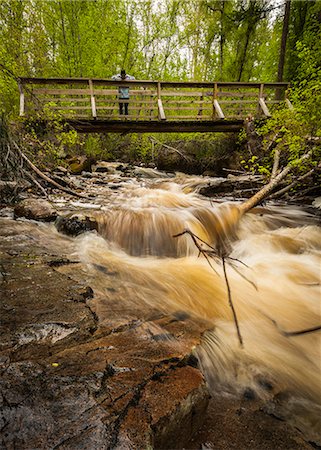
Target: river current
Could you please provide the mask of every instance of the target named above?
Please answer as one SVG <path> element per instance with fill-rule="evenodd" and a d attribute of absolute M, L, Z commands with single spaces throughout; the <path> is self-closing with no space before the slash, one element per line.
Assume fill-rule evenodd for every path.
<path fill-rule="evenodd" d="M 249 388 L 265 401 L 273 414 L 285 419 L 305 433 L 307 439 L 320 444 L 321 412 L 321 331 L 294 335 L 289 333 L 320 326 L 321 229 L 316 218 L 301 207 L 272 204 L 256 208 L 239 219 L 239 203 L 230 199 L 211 200 L 198 194 L 198 188 L 207 183 L 207 179 L 182 175 L 171 176 L 151 169 L 137 169 L 136 177 L 125 177 L 111 165 L 106 184 L 92 187 L 93 201 L 74 201 L 67 203 L 62 199 L 55 198 L 56 205 L 62 209 L 89 214 L 98 221 L 98 233 L 89 233 L 76 238 L 76 252 L 88 266 L 96 281 L 96 288 L 107 292 L 104 274 L 96 268 L 105 267 L 118 273 L 127 293 L 135 298 L 137 303 L 143 302 L 167 312 L 180 311 L 195 318 L 208 321 L 208 331 L 204 334 L 201 345 L 193 350 L 211 389 L 237 393 Z M 226 272 L 243 342 L 240 346 L 227 294 L 227 287 L 221 259 L 217 257 L 206 259 L 199 251 L 189 234 L 173 237 L 187 229 L 214 248 L 223 240 L 229 251 L 226 261 Z M 280 402 L 272 402 L 279 394 Z M 198 241 L 206 249 L 210 248 Z"/>

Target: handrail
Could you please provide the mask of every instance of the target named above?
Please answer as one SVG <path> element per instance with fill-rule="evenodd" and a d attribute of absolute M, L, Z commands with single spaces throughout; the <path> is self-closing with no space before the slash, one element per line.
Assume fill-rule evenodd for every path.
<path fill-rule="evenodd" d="M 134 85 L 153 86 L 157 87 L 158 82 L 165 87 L 197 87 L 212 88 L 214 83 L 216 83 L 218 87 L 239 87 L 259 88 L 263 84 L 267 87 L 290 87 L 290 82 L 269 82 L 265 83 L 255 82 L 221 82 L 215 81 L 211 82 L 189 81 L 163 81 L 159 80 L 155 81 L 151 80 L 117 80 L 98 78 L 48 78 L 26 77 L 19 77 L 20 84 L 87 84 L 91 80 L 94 84 L 117 85 L 120 83 L 130 84 Z"/>
<path fill-rule="evenodd" d="M 132 119 L 137 121 L 152 120 L 163 122 L 177 120 L 182 122 L 187 120 L 202 121 L 232 120 L 236 118 L 244 120 L 248 115 L 263 114 L 266 118 L 271 116 L 269 104 L 284 102 L 287 107 L 292 108 L 286 94 L 289 87 L 289 82 L 264 83 L 256 82 L 223 82 L 132 80 L 117 80 L 98 78 L 51 78 L 19 77 L 18 82 L 20 94 L 20 116 L 25 115 L 25 107 L 32 106 L 39 109 L 46 105 L 53 110 L 60 110 L 67 118 L 86 118 L 110 120 L 125 120 Z M 118 88 L 122 85 L 130 86 L 130 95 L 125 98 L 120 97 Z M 130 117 L 128 117 L 128 107 L 130 107 Z M 123 108 L 127 112 L 124 118 Z M 28 90 L 26 85 L 33 85 Z M 278 93 L 277 99 L 272 96 Z"/>

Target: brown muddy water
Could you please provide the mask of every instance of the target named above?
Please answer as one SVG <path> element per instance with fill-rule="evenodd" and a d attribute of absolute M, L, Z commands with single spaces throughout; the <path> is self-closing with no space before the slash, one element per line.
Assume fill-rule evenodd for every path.
<path fill-rule="evenodd" d="M 198 194 L 198 188 L 207 183 L 207 179 L 182 175 L 172 177 L 150 169 L 140 169 L 137 177 L 125 178 L 111 166 L 112 170 L 105 178 L 109 184 L 92 185 L 87 181 L 89 191 L 94 197 L 93 201 L 70 201 L 57 197 L 53 199 L 57 207 L 64 211 L 80 212 L 94 216 L 98 223 L 98 233 L 92 232 L 74 238 L 76 255 L 87 264 L 88 270 L 95 281 L 95 289 L 102 293 L 110 291 L 103 268 L 118 273 L 127 295 L 168 312 L 179 311 L 208 321 L 209 326 L 201 345 L 194 350 L 210 388 L 228 395 L 250 389 L 266 403 L 266 409 L 279 417 L 284 418 L 304 433 L 307 439 L 321 445 L 321 331 L 295 336 L 285 336 L 285 332 L 299 331 L 320 325 L 321 229 L 316 219 L 301 207 L 269 205 L 257 208 L 243 217 L 236 228 L 232 226 L 238 210 L 237 203 L 229 199 L 212 201 Z M 230 242 L 232 259 L 227 261 L 227 274 L 244 344 L 242 349 L 239 344 L 231 310 L 228 303 L 226 284 L 220 259 L 211 259 L 212 269 L 205 258 L 200 256 L 190 236 L 172 237 L 187 228 L 209 244 L 216 245 L 218 236 L 225 233 L 233 238 Z M 54 235 L 56 231 L 48 225 L 48 232 Z"/>

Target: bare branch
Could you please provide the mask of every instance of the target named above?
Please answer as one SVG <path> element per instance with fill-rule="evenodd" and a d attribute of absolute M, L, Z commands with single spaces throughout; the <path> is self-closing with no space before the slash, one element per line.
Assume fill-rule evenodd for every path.
<path fill-rule="evenodd" d="M 150 138 L 151 142 L 155 141 L 154 142 L 161 146 L 177 153 L 184 159 L 188 162 L 191 162 L 191 159 L 187 157 L 182 152 L 177 149 L 173 147 L 163 143 L 159 141 L 152 136 Z"/>
<path fill-rule="evenodd" d="M 274 156 L 274 162 L 271 175 L 271 180 L 273 180 L 276 176 L 278 171 L 280 158 L 280 150 L 277 148 L 276 148 Z"/>
<path fill-rule="evenodd" d="M 304 180 L 310 176 L 315 172 L 321 169 L 321 161 L 318 165 L 303 175 L 299 177 L 290 184 L 287 186 L 271 195 L 270 198 L 273 199 L 278 198 L 282 196 L 289 191 L 299 183 Z"/>
<path fill-rule="evenodd" d="M 302 335 L 312 333 L 321 330 L 321 325 L 317 325 L 317 326 L 301 330 L 295 331 L 286 331 L 281 328 L 278 324 L 276 320 L 273 319 L 266 315 L 267 314 L 261 313 L 270 320 L 280 333 L 281 334 L 286 337 L 290 337 Z"/>
<path fill-rule="evenodd" d="M 218 258 L 217 253 L 213 250 L 205 250 L 198 242 L 198 240 L 205 244 L 210 248 L 213 249 L 213 247 L 201 239 L 192 232 L 187 229 L 180 233 L 173 236 L 174 238 L 179 237 L 185 234 L 189 234 L 192 238 L 193 242 L 199 251 L 199 254 L 203 255 L 214 272 L 218 275 L 217 271 L 213 267 L 208 257 Z M 231 293 L 229 282 L 227 277 L 225 261 L 225 258 L 222 254 L 221 258 L 223 266 L 223 271 L 226 284 L 227 288 L 228 298 L 229 305 L 231 308 L 236 328 L 239 341 L 241 347 L 243 347 L 243 342 L 239 326 L 237 317 L 233 303 Z M 253 285 L 253 283 L 245 277 L 244 278 L 248 281 Z"/>
<path fill-rule="evenodd" d="M 231 308 L 237 332 L 237 334 L 239 341 L 241 347 L 243 347 L 243 340 L 241 335 L 237 317 L 232 300 L 231 291 L 227 276 L 224 256 L 222 256 L 222 260 L 223 268 L 224 275 L 227 288 L 228 298 L 229 304 Z"/>
<path fill-rule="evenodd" d="M 62 186 L 58 183 L 47 176 L 34 165 L 20 149 L 18 145 L 13 140 L 13 143 L 20 155 L 27 163 L 32 170 L 39 176 L 43 179 L 57 188 L 65 192 L 78 197 L 83 198 L 88 198 L 88 197 L 82 194 L 76 192 L 70 189 L 66 188 Z"/>

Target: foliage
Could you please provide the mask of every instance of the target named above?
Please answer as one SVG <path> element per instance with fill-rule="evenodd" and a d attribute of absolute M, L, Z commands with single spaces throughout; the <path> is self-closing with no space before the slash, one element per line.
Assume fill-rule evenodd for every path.
<path fill-rule="evenodd" d="M 240 162 L 244 169 L 255 173 L 259 173 L 270 177 L 273 165 L 275 151 L 280 152 L 280 157 L 281 167 L 291 163 L 295 169 L 296 173 L 303 173 L 317 165 L 321 159 L 321 146 L 318 142 L 314 144 L 314 135 L 308 132 L 312 129 L 307 110 L 307 105 L 300 103 L 297 108 L 293 111 L 283 108 L 275 112 L 272 118 L 257 127 L 257 132 L 262 138 L 262 148 L 258 155 L 251 155 L 248 159 L 242 158 Z M 312 152 L 311 157 L 307 160 L 298 164 L 297 160 L 310 151 Z M 271 146 L 272 141 L 276 144 Z M 296 105 L 295 100 L 292 101 Z M 270 152 L 268 148 L 272 148 Z"/>
<path fill-rule="evenodd" d="M 27 119 L 22 119 L 20 124 L 23 128 L 22 136 L 24 147 L 30 158 L 40 166 L 53 165 L 64 165 L 64 159 L 68 153 L 81 153 L 84 142 L 81 136 L 75 130 L 70 128 L 68 124 L 63 121 L 58 113 L 48 109 L 48 110 L 34 115 Z"/>
<path fill-rule="evenodd" d="M 53 0 L 45 2 L 41 0 L 2 0 L 0 5 L 0 110 L 15 119 L 19 103 L 17 84 L 18 76 L 65 77 L 109 77 L 123 67 L 138 79 L 250 81 L 276 81 L 280 42 L 284 11 L 284 0 L 161 0 L 118 0 L 113 2 L 106 0 Z M 321 1 L 291 1 L 290 23 L 286 59 L 286 79 L 292 82 L 290 97 L 295 107 L 295 114 L 279 110 L 259 131 L 267 142 L 282 125 L 286 128 L 282 150 L 283 155 L 293 159 L 305 149 L 305 136 L 320 136 L 321 92 Z M 155 155 L 148 135 L 134 135 L 80 136 L 72 130 L 66 128 L 58 114 L 50 116 L 50 124 L 44 128 L 43 116 L 26 125 L 33 152 L 38 144 L 39 152 L 47 162 L 50 158 L 59 159 L 69 151 L 88 154 L 105 159 L 113 158 L 150 161 Z M 242 158 L 245 169 L 266 174 L 271 170 L 273 155 L 261 154 Z M 218 147 L 216 138 L 202 136 L 196 157 L 211 160 Z M 160 135 L 157 139 L 175 146 L 184 142 L 185 149 L 190 149 L 201 135 Z"/>
<path fill-rule="evenodd" d="M 272 0 L 184 0 L 119 0 L 112 2 L 105 0 L 53 0 L 45 2 L 41 0 L 3 0 L 0 4 L 0 109 L 17 114 L 18 94 L 16 80 L 20 76 L 57 77 L 92 77 L 109 78 L 123 66 L 138 79 L 205 80 L 253 80 L 262 79 L 262 72 L 266 81 L 274 81 L 280 30 L 280 20 L 271 15 L 276 5 Z"/>

